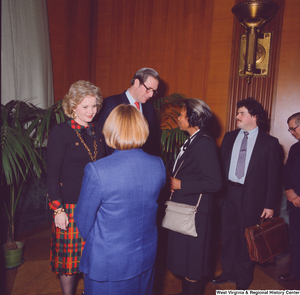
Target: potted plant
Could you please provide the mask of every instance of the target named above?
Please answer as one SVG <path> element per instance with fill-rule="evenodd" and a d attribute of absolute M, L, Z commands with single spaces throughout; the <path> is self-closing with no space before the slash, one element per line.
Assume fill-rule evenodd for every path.
<path fill-rule="evenodd" d="M 171 169 L 172 163 L 175 161 L 180 148 L 187 138 L 187 134 L 179 129 L 178 124 L 177 118 L 179 117 L 181 109 L 184 105 L 184 101 L 187 97 L 185 95 L 177 93 L 173 93 L 165 97 L 160 98 L 154 101 L 154 107 L 157 113 L 161 131 L 161 157 L 165 165 L 167 170 Z"/>
<path fill-rule="evenodd" d="M 50 108 L 45 110 L 23 101 L 12 100 L 5 105 L 1 105 L 1 150 L 2 154 L 1 171 L 1 185 L 5 193 L 3 197 L 5 210 L 8 218 L 7 243 L 3 245 L 6 258 L 6 268 L 12 268 L 18 266 L 22 263 L 22 257 L 23 247 L 22 243 L 15 241 L 15 217 L 17 205 L 23 185 L 29 176 L 34 175 L 40 179 L 41 174 L 45 167 L 45 162 L 41 155 L 40 149 L 45 138 L 47 136 L 52 125 L 64 119 L 61 109 L 61 101 Z"/>

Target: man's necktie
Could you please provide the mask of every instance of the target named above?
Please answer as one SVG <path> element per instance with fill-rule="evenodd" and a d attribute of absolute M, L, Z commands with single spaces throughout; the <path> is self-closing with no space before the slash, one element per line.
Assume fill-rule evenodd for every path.
<path fill-rule="evenodd" d="M 242 141 L 238 158 L 235 175 L 236 175 L 238 179 L 240 179 L 244 176 L 245 164 L 246 157 L 247 147 L 248 136 L 249 132 L 244 131 L 244 137 Z"/>
<path fill-rule="evenodd" d="M 140 107 L 139 102 L 135 101 L 137 102 L 134 102 L 138 110 L 140 110 Z"/>

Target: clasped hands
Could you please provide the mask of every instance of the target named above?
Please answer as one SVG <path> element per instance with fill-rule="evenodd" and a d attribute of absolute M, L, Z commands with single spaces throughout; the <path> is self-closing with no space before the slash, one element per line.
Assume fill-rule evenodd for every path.
<path fill-rule="evenodd" d="M 288 201 L 292 202 L 295 207 L 300 207 L 300 196 L 299 196 L 295 193 L 294 189 L 288 189 L 290 190 L 286 190 L 285 192 L 286 198 L 287 196 Z"/>

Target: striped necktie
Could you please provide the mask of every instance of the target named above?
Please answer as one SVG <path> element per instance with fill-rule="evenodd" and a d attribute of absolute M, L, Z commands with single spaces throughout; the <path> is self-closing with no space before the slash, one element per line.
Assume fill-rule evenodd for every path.
<path fill-rule="evenodd" d="M 247 148 L 247 144 L 249 132 L 245 131 L 244 132 L 244 137 L 242 141 L 238 158 L 235 175 L 236 175 L 238 179 L 240 179 L 244 176 L 245 164 Z"/>

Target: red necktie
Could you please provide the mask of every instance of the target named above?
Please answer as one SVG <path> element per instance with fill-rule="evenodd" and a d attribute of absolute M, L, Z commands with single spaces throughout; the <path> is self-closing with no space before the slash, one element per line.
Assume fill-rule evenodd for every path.
<path fill-rule="evenodd" d="M 140 107 L 139 102 L 136 101 L 135 104 L 138 110 L 140 110 Z"/>

